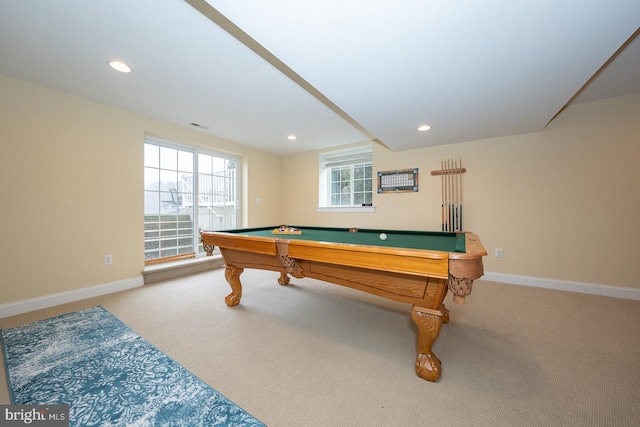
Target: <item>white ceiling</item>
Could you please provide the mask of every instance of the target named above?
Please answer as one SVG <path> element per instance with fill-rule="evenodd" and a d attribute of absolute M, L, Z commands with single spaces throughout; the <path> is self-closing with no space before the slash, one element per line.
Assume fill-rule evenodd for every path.
<path fill-rule="evenodd" d="M 635 41 L 640 23 L 640 0 L 541 0 L 521 2 L 502 0 L 266 0 L 58 0 L 0 0 L 0 74 L 183 126 L 200 125 L 200 131 L 277 154 L 321 149 L 374 139 L 394 151 L 540 131 L 570 102 L 583 102 L 640 92 L 640 37 Z M 124 60 L 134 69 L 130 75 L 117 74 L 106 65 L 112 59 Z M 422 122 L 434 126 L 430 132 L 415 131 Z M 291 134 L 298 136 L 294 142 L 286 138 Z"/>

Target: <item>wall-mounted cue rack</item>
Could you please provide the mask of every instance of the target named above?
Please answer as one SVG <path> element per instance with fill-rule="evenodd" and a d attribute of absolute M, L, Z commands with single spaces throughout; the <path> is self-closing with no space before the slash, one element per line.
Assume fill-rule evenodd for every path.
<path fill-rule="evenodd" d="M 378 171 L 378 193 L 401 192 L 418 192 L 418 168 L 413 168 L 411 169 L 405 169 L 385 171 Z"/>
<path fill-rule="evenodd" d="M 462 167 L 461 159 L 454 160 L 450 159 L 441 160 L 441 170 L 430 171 L 432 176 L 441 176 L 441 184 L 442 202 L 441 206 L 442 212 L 442 231 L 455 232 L 462 231 L 463 217 L 462 188 L 462 176 L 467 170 Z"/>

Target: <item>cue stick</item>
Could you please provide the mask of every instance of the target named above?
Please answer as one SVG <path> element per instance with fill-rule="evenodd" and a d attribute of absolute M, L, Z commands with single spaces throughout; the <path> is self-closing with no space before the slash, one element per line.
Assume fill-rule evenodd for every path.
<path fill-rule="evenodd" d="M 456 201 L 455 186 L 455 172 L 454 168 L 455 164 L 453 159 L 448 159 L 447 170 L 449 185 L 449 198 L 450 212 L 449 210 L 450 218 L 450 226 L 449 231 L 451 232 L 455 231 L 456 227 L 455 208 Z"/>
<path fill-rule="evenodd" d="M 462 210 L 463 201 L 462 198 L 462 173 L 460 176 L 460 220 L 460 228 L 461 232 L 463 230 L 462 225 L 462 217 L 463 219 Z M 462 169 L 462 162 L 460 158 L 460 169 Z"/>
<path fill-rule="evenodd" d="M 445 189 L 445 210 L 446 208 L 445 215 L 446 227 L 445 231 L 449 231 L 449 217 L 450 219 L 449 212 L 450 214 L 449 207 L 449 190 L 448 173 L 447 175 L 448 168 L 447 159 L 445 159 L 444 162 L 444 167 Z"/>
<path fill-rule="evenodd" d="M 448 196 L 449 212 L 449 226 L 448 231 L 452 231 L 453 225 L 453 217 L 452 194 L 452 187 L 451 164 L 451 159 L 447 159 L 447 168 L 448 174 L 447 172 L 449 192 Z"/>
<path fill-rule="evenodd" d="M 445 221 L 444 217 L 445 213 L 445 183 L 444 179 L 445 179 L 444 175 L 441 175 L 441 223 L 442 231 L 446 231 L 445 228 Z M 443 161 L 441 158 L 441 171 L 443 168 Z"/>
<path fill-rule="evenodd" d="M 447 168 L 448 190 L 448 198 L 449 212 L 448 210 L 449 218 L 449 226 L 448 231 L 450 232 L 453 227 L 453 199 L 451 169 L 451 160 L 447 158 Z"/>
<path fill-rule="evenodd" d="M 457 169 L 454 177 L 455 203 L 455 227 L 454 231 L 459 231 L 459 217 L 458 208 L 459 204 L 458 193 L 459 171 L 458 173 Z M 454 159 L 454 166 L 456 170 L 458 167 L 458 161 Z"/>
<path fill-rule="evenodd" d="M 454 201 L 456 214 L 456 226 L 455 226 L 453 231 L 458 231 L 458 171 L 456 170 L 454 175 L 453 178 L 453 190 L 455 193 Z M 458 161 L 454 159 L 453 164 L 454 169 L 459 169 L 458 168 Z"/>
<path fill-rule="evenodd" d="M 456 218 L 457 230 L 455 231 L 460 231 L 460 226 L 459 209 L 460 201 L 459 188 L 460 176 L 460 172 L 458 169 L 456 177 Z M 458 168 L 458 160 L 456 160 L 456 168 Z"/>
<path fill-rule="evenodd" d="M 452 170 L 453 174 L 452 177 L 453 185 L 452 183 L 453 191 L 453 200 L 454 210 L 453 208 L 454 214 L 454 222 L 453 231 L 457 231 L 457 187 L 456 189 L 457 183 L 457 174 L 455 170 L 456 167 L 457 169 L 457 162 L 456 160 L 452 160 L 452 165 L 454 169 Z"/>
<path fill-rule="evenodd" d="M 448 164 L 449 187 L 450 187 L 449 193 L 450 207 L 450 224 L 449 231 L 453 231 L 455 226 L 454 217 L 454 196 L 453 179 L 452 170 L 453 164 L 451 159 L 449 159 Z"/>
<path fill-rule="evenodd" d="M 454 182 L 455 178 L 453 167 L 454 169 L 454 162 L 452 158 L 450 161 L 450 166 L 449 171 L 451 190 L 450 194 L 451 198 L 451 227 L 450 231 L 455 231 L 455 186 Z"/>
<path fill-rule="evenodd" d="M 443 199 L 444 213 L 443 211 L 444 219 L 444 231 L 448 231 L 448 216 L 447 197 L 447 193 L 448 189 L 447 185 L 446 166 L 446 160 L 442 159 L 442 168 L 443 176 L 442 174 L 443 182 Z"/>

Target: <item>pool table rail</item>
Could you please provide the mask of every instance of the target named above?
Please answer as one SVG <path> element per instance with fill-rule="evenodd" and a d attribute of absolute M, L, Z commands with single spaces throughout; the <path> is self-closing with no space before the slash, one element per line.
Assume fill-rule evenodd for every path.
<path fill-rule="evenodd" d="M 297 259 L 336 264 L 354 267 L 448 279 L 452 275 L 456 278 L 477 279 L 484 274 L 482 259 L 487 253 L 477 235 L 470 233 L 465 233 L 467 252 L 448 252 L 442 251 L 354 244 L 318 241 L 298 240 L 288 239 L 279 235 L 273 237 L 255 236 L 248 234 L 221 232 L 203 232 L 201 237 L 207 255 L 211 255 L 215 246 L 221 248 L 242 250 L 247 252 L 271 255 L 282 255 Z M 464 298 L 455 301 L 463 304 Z"/>

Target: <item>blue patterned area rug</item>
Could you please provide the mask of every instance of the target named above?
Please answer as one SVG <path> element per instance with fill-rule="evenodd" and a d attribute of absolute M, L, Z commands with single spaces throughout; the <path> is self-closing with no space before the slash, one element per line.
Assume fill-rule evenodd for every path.
<path fill-rule="evenodd" d="M 14 404 L 69 404 L 70 426 L 264 426 L 260 422 L 149 343 L 102 307 L 95 307 L 10 329 L 0 331 L 11 398 Z"/>

